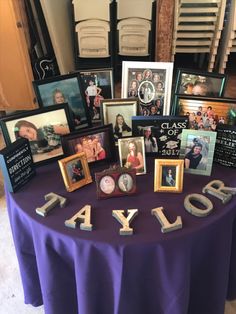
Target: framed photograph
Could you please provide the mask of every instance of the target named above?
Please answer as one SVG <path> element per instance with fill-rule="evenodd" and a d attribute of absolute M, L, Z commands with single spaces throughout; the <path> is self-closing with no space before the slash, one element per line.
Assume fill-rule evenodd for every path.
<path fill-rule="evenodd" d="M 216 97 L 223 97 L 227 80 L 227 76 L 223 74 L 214 73 L 212 72 L 198 71 L 187 69 L 178 68 L 177 71 L 176 81 L 175 88 L 175 93 L 178 94 L 195 95 L 199 96 Z"/>
<path fill-rule="evenodd" d="M 137 115 L 138 107 L 138 101 L 136 98 L 132 99 L 126 98 L 128 99 L 116 99 L 102 100 L 101 104 L 101 108 L 102 118 L 103 124 L 107 124 L 112 123 L 113 129 L 114 137 L 116 141 L 120 138 L 124 137 L 128 137 L 132 136 L 132 122 L 131 117 Z"/>
<path fill-rule="evenodd" d="M 146 172 L 146 162 L 145 155 L 144 138 L 142 137 L 134 137 L 130 138 L 124 138 L 118 139 L 118 146 L 120 162 L 121 167 L 125 167 L 129 169 L 135 169 L 137 175 L 145 174 Z"/>
<path fill-rule="evenodd" d="M 160 62 L 122 61 L 122 77 L 121 96 L 122 98 L 135 97 L 139 98 L 140 112 L 141 115 L 169 115 L 170 111 L 171 90 L 172 86 L 173 68 L 173 63 L 169 62 Z"/>
<path fill-rule="evenodd" d="M 216 162 L 222 165 L 229 167 L 236 167 L 236 125 L 232 126 L 228 125 L 218 124 L 217 129 L 216 128 L 217 134 L 215 147 L 214 158 L 214 162 Z"/>
<path fill-rule="evenodd" d="M 213 159 L 214 152 L 216 139 L 216 132 L 206 131 L 200 131 L 187 129 L 182 131 L 182 135 L 180 153 L 180 158 L 184 159 L 185 172 L 193 174 L 204 175 L 210 176 L 211 174 Z"/>
<path fill-rule="evenodd" d="M 144 142 L 146 155 L 153 155 L 162 158 L 169 158 L 176 159 L 179 155 L 181 138 L 181 134 L 184 129 L 188 128 L 188 117 L 184 116 L 179 117 L 173 116 L 132 116 L 132 132 L 133 136 L 144 136 Z"/>
<path fill-rule="evenodd" d="M 114 84 L 113 71 L 110 67 L 106 69 L 94 69 L 79 71 L 80 76 L 82 84 L 82 89 L 85 96 L 86 102 L 93 122 L 100 121 L 101 117 L 100 107 L 102 99 L 110 99 L 114 98 Z"/>
<path fill-rule="evenodd" d="M 166 159 L 155 159 L 154 183 L 154 192 L 173 192 L 178 193 L 182 192 L 183 188 L 183 181 L 184 165 L 184 161 L 179 159 L 172 160 Z"/>
<path fill-rule="evenodd" d="M 218 124 L 223 124 L 236 125 L 236 99 L 228 98 L 208 98 L 195 96 L 177 95 L 176 94 L 174 102 L 174 115 L 185 115 L 189 117 L 189 128 L 196 130 L 202 130 L 215 131 Z"/>
<path fill-rule="evenodd" d="M 97 198 L 100 199 L 120 196 L 124 196 L 131 195 L 136 193 L 136 173 L 135 169 L 128 169 L 124 167 L 118 167 L 114 168 L 110 168 L 98 173 L 95 173 L 95 177 L 97 190 Z"/>
<path fill-rule="evenodd" d="M 33 86 L 35 91 L 39 106 L 42 107 L 46 107 L 51 106 L 56 104 L 60 104 L 67 103 L 69 108 L 69 112 L 74 125 L 74 129 L 80 129 L 92 126 L 91 125 L 91 120 L 88 109 L 82 89 L 78 73 L 74 73 L 72 74 L 62 75 L 48 78 L 46 79 L 33 81 Z"/>
<path fill-rule="evenodd" d="M 66 104 L 57 105 L 23 112 L 13 115 L 4 117 L 0 121 L 0 123 L 6 145 L 9 145 L 19 138 L 27 138 L 29 141 L 34 163 L 38 165 L 44 164 L 57 159 L 64 154 L 63 153 L 61 142 L 61 136 L 70 133 L 73 129 L 72 123 L 69 114 L 68 105 Z"/>
<path fill-rule="evenodd" d="M 116 161 L 115 141 L 114 140 L 112 125 L 110 123 L 109 125 L 94 127 L 82 132 L 83 131 L 76 131 L 67 135 L 61 137 L 63 150 L 66 156 L 75 155 L 73 154 L 84 152 L 86 156 L 87 160 L 89 164 L 93 164 L 101 162 L 111 162 Z"/>
<path fill-rule="evenodd" d="M 62 159 L 58 161 L 66 189 L 69 192 L 71 192 L 82 187 L 83 186 L 88 184 L 92 182 L 92 180 L 87 160 L 85 153 L 82 152 Z"/>

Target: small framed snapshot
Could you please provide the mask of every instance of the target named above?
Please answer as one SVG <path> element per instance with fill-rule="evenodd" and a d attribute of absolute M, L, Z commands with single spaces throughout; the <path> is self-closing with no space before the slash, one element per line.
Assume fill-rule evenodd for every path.
<path fill-rule="evenodd" d="M 92 126 L 91 125 L 91 120 L 88 109 L 82 89 L 78 73 L 69 74 L 52 77 L 46 79 L 33 81 L 33 86 L 35 91 L 39 106 L 42 107 L 48 107 L 56 104 L 60 104 L 67 103 L 68 105 L 70 115 L 75 129 L 80 129 Z"/>
<path fill-rule="evenodd" d="M 5 186 L 9 192 L 16 192 L 32 179 L 36 174 L 29 142 L 26 138 L 20 138 L 0 151 L 0 167 L 2 171 L 4 178 Z"/>
<path fill-rule="evenodd" d="M 122 98 L 137 97 L 139 100 L 139 109 L 141 115 L 169 115 L 170 111 L 171 90 L 172 86 L 173 68 L 173 63 L 169 62 L 160 62 L 122 61 L 122 77 L 121 96 Z"/>
<path fill-rule="evenodd" d="M 76 154 L 75 154 L 71 156 L 58 160 L 59 165 L 62 175 L 67 192 L 71 192 L 84 186 L 92 182 L 92 177 L 91 177 L 89 168 L 86 156 L 84 152 Z"/>
<path fill-rule="evenodd" d="M 57 159 L 64 154 L 63 153 L 61 142 L 61 136 L 69 133 L 74 129 L 69 114 L 68 105 L 66 104 L 57 105 L 23 112 L 13 115 L 4 117 L 0 121 L 0 123 L 6 145 L 9 145 L 19 138 L 27 138 L 29 141 L 33 160 L 36 166 L 44 164 Z"/>
<path fill-rule="evenodd" d="M 108 198 L 112 197 L 132 195 L 132 194 L 136 193 L 136 173 L 135 169 L 128 169 L 124 167 L 117 167 L 115 168 L 110 168 L 98 173 L 95 173 L 95 177 L 97 190 L 97 198 L 100 199 Z"/>
<path fill-rule="evenodd" d="M 116 161 L 116 157 L 115 144 L 113 133 L 112 124 L 107 125 L 94 127 L 83 131 L 76 131 L 67 135 L 61 137 L 63 150 L 66 156 L 75 155 L 73 154 L 84 152 L 86 156 L 87 160 L 89 164 L 93 164 L 103 162 L 111 162 Z"/>
<path fill-rule="evenodd" d="M 80 79 L 81 77 L 82 88 L 90 114 L 93 123 L 97 122 L 101 120 L 101 113 L 100 111 L 101 101 L 105 99 L 110 99 L 114 98 L 114 86 L 113 69 L 109 68 L 103 69 L 92 69 L 81 71 L 79 71 Z"/>
<path fill-rule="evenodd" d="M 217 134 L 215 147 L 214 158 L 214 162 L 216 162 L 220 164 L 228 167 L 232 167 L 236 168 L 236 125 L 232 126 L 228 125 L 218 124 L 217 129 L 216 128 Z"/>
<path fill-rule="evenodd" d="M 156 156 L 160 158 L 169 158 L 176 159 L 179 155 L 181 138 L 181 134 L 184 129 L 188 128 L 188 117 L 184 116 L 179 117 L 173 116 L 132 116 L 132 136 L 143 136 L 144 138 L 145 151 L 146 155 L 152 155 Z"/>
<path fill-rule="evenodd" d="M 166 159 L 155 159 L 154 183 L 154 192 L 168 192 L 181 193 L 183 189 L 183 181 L 184 165 L 184 161 L 179 159 L 172 160 Z"/>
<path fill-rule="evenodd" d="M 178 68 L 177 71 L 175 87 L 175 94 L 181 94 L 192 95 L 212 97 L 223 97 L 227 80 L 227 76 L 224 74 L 213 73 L 213 72 L 198 71 L 187 69 Z"/>
<path fill-rule="evenodd" d="M 187 129 L 182 131 L 180 154 L 180 158 L 184 159 L 185 172 L 193 174 L 204 175 L 210 176 L 212 168 L 213 158 L 217 133 L 209 131 L 200 131 Z"/>
<path fill-rule="evenodd" d="M 126 98 L 128 99 L 116 99 L 102 100 L 101 104 L 101 108 L 102 118 L 103 124 L 107 124 L 112 123 L 113 129 L 114 137 L 116 141 L 120 138 L 132 136 L 132 122 L 131 117 L 137 115 L 138 107 L 138 101 L 136 98 L 132 99 Z"/>
<path fill-rule="evenodd" d="M 216 131 L 217 124 L 223 124 L 236 125 L 236 99 L 230 98 L 208 98 L 196 96 L 176 95 L 174 102 L 174 115 L 184 115 L 189 117 L 189 128 L 195 130 Z"/>
<path fill-rule="evenodd" d="M 135 169 L 137 175 L 145 174 L 146 172 L 146 162 L 145 155 L 144 138 L 142 137 L 134 137 L 130 138 L 124 138 L 118 139 L 118 146 L 120 162 L 121 167 L 125 167 L 129 169 Z"/>

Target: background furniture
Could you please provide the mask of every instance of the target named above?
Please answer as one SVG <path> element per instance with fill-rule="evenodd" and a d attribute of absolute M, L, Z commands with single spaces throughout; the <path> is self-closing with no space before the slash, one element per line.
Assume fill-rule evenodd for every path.
<path fill-rule="evenodd" d="M 164 313 L 179 314 L 196 314 L 200 313 L 223 314 L 226 296 L 231 299 L 236 297 L 235 265 L 236 261 L 236 203 L 235 196 L 226 206 L 212 196 L 206 196 L 214 203 L 214 212 L 207 217 L 201 218 L 192 216 L 184 209 L 183 202 L 185 196 L 191 193 L 201 193 L 202 187 L 212 179 L 219 179 L 229 186 L 236 186 L 235 170 L 214 164 L 211 177 L 185 174 L 183 194 L 153 193 L 153 158 L 148 158 L 147 175 L 137 177 L 138 195 L 97 201 L 95 183 L 88 185 L 72 193 L 67 193 L 57 163 L 37 168 L 37 176 L 33 179 L 16 194 L 6 193 L 9 215 L 24 288 L 25 302 L 36 306 L 44 303 L 45 314 L 75 314 L 82 313 L 91 314 L 98 313 L 109 314 L 114 313 L 121 314 L 125 313 L 148 314 Z M 64 221 L 70 218 L 86 204 L 92 205 L 92 223 L 95 231 L 90 232 L 64 227 Z M 119 236 L 121 226 L 112 216 L 112 209 L 125 209 L 138 208 L 139 213 L 130 226 L 134 228 L 134 236 Z M 68 198 L 68 205 L 64 208 L 56 207 L 44 218 L 35 213 L 35 208 L 44 205 L 44 195 L 52 191 Z M 150 214 L 152 209 L 163 205 L 165 214 L 170 222 L 174 222 L 179 214 L 182 218 L 183 229 L 165 234 L 161 233 L 161 226 L 155 217 Z"/>

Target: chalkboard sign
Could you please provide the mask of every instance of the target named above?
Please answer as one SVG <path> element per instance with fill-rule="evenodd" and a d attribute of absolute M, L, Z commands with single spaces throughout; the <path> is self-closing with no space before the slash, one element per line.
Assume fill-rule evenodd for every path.
<path fill-rule="evenodd" d="M 28 182 L 35 174 L 35 169 L 34 167 L 29 141 L 26 139 L 21 138 L 16 141 L 0 151 L 0 165 L 4 178 L 5 185 L 10 192 L 15 192 Z"/>
<path fill-rule="evenodd" d="M 236 126 L 232 126 L 223 124 L 218 124 L 216 131 L 217 131 L 217 135 L 215 147 L 214 158 L 214 162 L 216 162 L 229 167 L 236 167 Z"/>

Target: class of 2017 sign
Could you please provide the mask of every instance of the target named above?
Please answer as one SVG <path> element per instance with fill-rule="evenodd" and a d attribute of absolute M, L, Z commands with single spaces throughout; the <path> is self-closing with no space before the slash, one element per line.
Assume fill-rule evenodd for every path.
<path fill-rule="evenodd" d="M 132 116 L 132 132 L 133 136 L 144 136 L 145 148 L 146 153 L 152 155 L 163 158 L 175 158 L 179 156 L 180 148 L 181 136 L 182 130 L 188 128 L 189 123 L 187 116 L 175 117 L 177 116 Z"/>
<path fill-rule="evenodd" d="M 35 168 L 33 162 L 32 155 L 28 139 L 21 138 L 9 145 L 7 147 L 0 151 L 0 166 L 3 174 L 6 187 L 9 192 L 15 192 L 28 182 L 35 174 Z"/>

